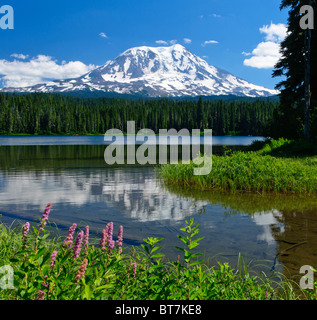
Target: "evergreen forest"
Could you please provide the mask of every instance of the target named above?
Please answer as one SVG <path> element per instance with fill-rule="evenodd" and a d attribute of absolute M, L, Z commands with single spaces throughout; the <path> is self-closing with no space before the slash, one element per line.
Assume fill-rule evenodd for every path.
<path fill-rule="evenodd" d="M 189 130 L 196 129 L 212 129 L 215 136 L 234 135 L 251 135 L 258 136 L 267 134 L 266 129 L 279 105 L 279 101 L 262 100 L 258 99 L 250 100 L 234 100 L 230 101 L 218 100 L 210 100 L 201 98 L 197 101 L 191 100 L 147 99 L 93 98 L 87 98 L 53 94 L 47 94 L 39 93 L 20 95 L 0 93 L 0 134 L 36 134 L 41 135 L 62 134 L 104 134 L 107 130 L 115 128 L 127 132 L 127 121 L 135 121 L 136 130 L 145 129 L 152 129 L 156 134 L 161 129 L 172 129 L 180 130 L 184 128 Z"/>

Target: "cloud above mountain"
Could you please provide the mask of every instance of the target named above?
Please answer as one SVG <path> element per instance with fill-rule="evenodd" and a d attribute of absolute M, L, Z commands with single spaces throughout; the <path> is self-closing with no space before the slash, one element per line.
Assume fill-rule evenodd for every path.
<path fill-rule="evenodd" d="M 205 40 L 203 44 L 202 42 L 202 46 L 205 46 L 209 44 L 218 44 L 219 42 L 215 40 L 206 40 L 206 42 Z"/>
<path fill-rule="evenodd" d="M 99 36 L 107 39 L 109 37 L 103 32 L 102 31 L 99 35 Z"/>
<path fill-rule="evenodd" d="M 177 43 L 179 41 L 175 40 L 166 40 L 168 41 L 162 40 L 159 40 L 155 41 L 156 44 L 170 46 L 168 45 L 173 45 Z"/>
<path fill-rule="evenodd" d="M 287 35 L 287 26 L 283 24 L 277 24 L 271 23 L 271 25 L 265 25 L 259 29 L 261 33 L 265 35 L 264 41 L 260 42 L 257 46 L 251 53 L 247 52 L 242 52 L 243 55 L 252 57 L 244 60 L 244 65 L 260 69 L 269 69 L 274 67 L 281 57 L 280 48 L 280 43 L 284 40 Z"/>
<path fill-rule="evenodd" d="M 78 77 L 96 68 L 96 65 L 87 65 L 80 61 L 68 61 L 70 62 L 62 61 L 61 63 L 49 56 L 43 55 L 38 55 L 29 59 L 29 55 L 13 53 L 11 56 L 15 60 L 11 61 L 0 59 L 0 80 L 4 87 L 21 87 L 30 86 L 50 80 L 55 79 L 62 79 Z"/>

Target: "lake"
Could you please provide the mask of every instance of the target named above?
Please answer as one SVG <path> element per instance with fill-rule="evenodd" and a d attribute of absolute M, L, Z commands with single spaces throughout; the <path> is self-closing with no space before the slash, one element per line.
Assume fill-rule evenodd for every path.
<path fill-rule="evenodd" d="M 83 228 L 88 224 L 92 233 L 99 237 L 108 222 L 114 222 L 114 235 L 122 224 L 124 228 L 124 244 L 139 246 L 145 237 L 164 237 L 162 250 L 168 258 L 175 259 L 179 252 L 174 247 L 183 245 L 177 237 L 186 220 L 193 218 L 200 224 L 200 235 L 205 237 L 198 249 L 212 265 L 217 261 L 228 262 L 233 266 L 237 264 L 239 252 L 255 268 L 269 273 L 274 269 L 290 275 L 298 275 L 301 265 L 311 265 L 316 267 L 317 255 L 317 208 L 316 199 L 291 195 L 236 194 L 188 190 L 163 185 L 157 175 L 158 166 L 122 165 L 110 166 L 105 163 L 103 136 L 76 136 L 64 137 L 21 136 L 7 137 L 1 136 L 0 141 L 0 206 L 1 220 L 7 223 L 33 221 L 40 218 L 47 202 L 53 203 L 49 221 L 57 226 L 63 236 L 74 222 Z M 242 147 L 251 143 L 256 137 L 212 137 L 216 153 L 222 150 L 222 145 Z"/>
<path fill-rule="evenodd" d="M 0 146 L 14 146 L 37 145 L 105 145 L 110 143 L 105 141 L 105 137 L 104 135 L 97 135 L 83 136 L 79 135 L 67 136 L 54 136 L 56 135 L 48 136 L 34 136 L 23 135 L 19 136 L 0 136 Z M 235 145 L 245 146 L 249 145 L 254 141 L 261 141 L 265 139 L 262 137 L 255 137 L 249 136 L 243 137 L 233 136 L 217 137 L 213 136 L 212 139 L 212 145 L 218 145 L 237 146 Z M 204 141 L 202 137 L 193 137 L 197 139 L 193 142 L 196 143 L 200 142 L 202 145 Z M 135 141 L 136 145 L 143 143 Z M 110 136 L 106 136 L 109 140 L 112 136 L 108 135 Z M 152 138 L 156 138 L 158 141 L 158 135 Z M 125 144 L 127 141 L 127 137 L 125 137 Z"/>

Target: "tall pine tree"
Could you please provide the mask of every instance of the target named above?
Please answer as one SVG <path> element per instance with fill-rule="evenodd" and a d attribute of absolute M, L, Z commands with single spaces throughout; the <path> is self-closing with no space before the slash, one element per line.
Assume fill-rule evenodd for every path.
<path fill-rule="evenodd" d="M 272 136 L 282 136 L 286 138 L 299 138 L 305 136 L 308 140 L 310 136 L 317 137 L 317 63 L 316 59 L 317 55 L 317 41 L 316 28 L 312 30 L 308 29 L 301 29 L 300 22 L 304 15 L 301 12 L 301 7 L 305 5 L 311 5 L 316 15 L 316 0 L 283 0 L 280 7 L 282 9 L 289 8 L 288 27 L 288 35 L 281 44 L 281 51 L 282 57 L 276 65 L 273 73 L 273 77 L 284 76 L 285 80 L 282 81 L 275 87 L 281 91 L 280 98 L 281 103 L 279 109 L 275 115 L 275 119 L 271 127 L 272 131 Z M 309 98 L 310 101 L 308 105 L 307 86 L 308 82 L 310 86 Z M 310 59 L 308 60 L 308 54 L 310 54 Z M 310 47 L 307 44 L 309 39 Z"/>

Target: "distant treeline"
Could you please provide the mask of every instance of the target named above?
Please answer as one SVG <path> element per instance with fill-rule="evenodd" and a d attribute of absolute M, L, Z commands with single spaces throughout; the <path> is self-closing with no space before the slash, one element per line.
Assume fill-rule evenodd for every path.
<path fill-rule="evenodd" d="M 263 135 L 267 125 L 273 117 L 274 111 L 279 107 L 279 102 L 258 100 L 252 101 L 226 101 L 220 100 L 208 101 L 201 98 L 197 101 L 184 100 L 180 101 L 165 99 L 142 99 L 134 100 L 115 98 L 82 98 L 52 94 L 36 94 L 12 95 L 1 93 L 0 98 L 0 134 L 103 134 L 109 129 L 116 128 L 126 132 L 127 121 L 135 121 L 137 131 L 144 128 L 153 129 L 157 134 L 159 129 L 169 129 L 174 128 L 178 130 L 184 128 L 191 129 L 213 129 L 213 134 L 218 136 L 227 135 Z"/>

